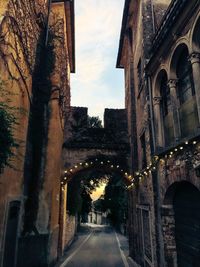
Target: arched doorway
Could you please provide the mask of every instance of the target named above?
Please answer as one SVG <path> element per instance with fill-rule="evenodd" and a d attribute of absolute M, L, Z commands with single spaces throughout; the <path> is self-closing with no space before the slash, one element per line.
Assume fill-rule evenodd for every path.
<path fill-rule="evenodd" d="M 166 267 L 199 267 L 200 261 L 200 191 L 193 185 L 190 182 L 184 181 L 173 183 L 167 190 L 164 200 L 162 208 L 162 223 L 164 243 L 165 255 Z"/>
<path fill-rule="evenodd" d="M 174 212 L 175 222 L 175 236 L 177 252 L 177 256 L 178 266 L 183 267 L 196 267 L 200 266 L 200 191 L 196 187 L 189 183 L 185 182 L 186 183 L 182 183 L 177 187 L 173 201 Z"/>

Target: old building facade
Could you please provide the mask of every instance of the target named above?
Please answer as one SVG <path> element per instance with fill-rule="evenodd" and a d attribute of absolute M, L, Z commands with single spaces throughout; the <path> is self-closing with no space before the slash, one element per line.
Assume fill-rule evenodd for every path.
<path fill-rule="evenodd" d="M 19 1 L 5 0 L 0 2 L 0 70 L 1 92 L 0 99 L 1 103 L 8 100 L 15 113 L 17 124 L 13 126 L 13 135 L 17 145 L 13 150 L 14 155 L 11 159 L 10 165 L 1 170 L 0 177 L 1 182 L 0 187 L 0 266 L 7 267 L 22 266 L 52 266 L 58 258 L 59 243 L 60 180 L 62 169 L 62 148 L 64 137 L 64 125 L 68 118 L 70 103 L 70 72 L 74 72 L 75 67 L 74 52 L 74 1 L 48 1 L 44 0 L 30 1 Z"/>
<path fill-rule="evenodd" d="M 178 0 L 166 1 L 153 0 L 133 1 L 125 1 L 117 67 L 125 69 L 126 106 L 129 125 L 129 140 L 131 145 L 130 166 L 131 170 L 134 174 L 133 186 L 130 190 L 129 208 L 130 212 L 129 225 L 130 247 L 130 254 L 135 261 L 142 266 L 166 266 L 170 267 L 177 266 L 198 266 L 200 262 L 200 191 L 199 168 L 200 159 L 199 148 L 199 94 L 200 84 L 199 37 L 200 5 L 199 1 L 182 1 Z"/>

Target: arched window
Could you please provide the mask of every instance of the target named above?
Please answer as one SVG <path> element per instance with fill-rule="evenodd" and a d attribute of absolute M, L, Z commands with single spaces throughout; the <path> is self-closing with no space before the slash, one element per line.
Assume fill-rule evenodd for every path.
<path fill-rule="evenodd" d="M 170 92 L 169 88 L 167 84 L 167 75 L 163 75 L 163 79 L 162 77 L 160 85 L 161 102 L 161 104 L 163 117 L 166 117 L 168 115 L 170 106 Z"/>
<path fill-rule="evenodd" d="M 171 103 L 170 94 L 170 89 L 168 85 L 168 80 L 167 73 L 164 71 L 162 71 L 162 75 L 160 79 L 160 83 L 159 85 L 160 89 L 161 103 L 161 118 L 163 126 L 163 133 L 165 146 L 167 146 L 171 144 L 174 140 L 174 135 L 173 124 L 172 113 L 170 107 Z"/>
<path fill-rule="evenodd" d="M 177 68 L 176 73 L 177 71 L 178 85 L 178 95 L 180 102 L 180 104 L 182 104 L 189 100 L 195 93 L 193 79 L 192 72 L 192 68 L 191 64 L 188 59 L 188 52 L 186 48 L 185 48 L 180 55 L 179 59 L 177 63 Z"/>
<path fill-rule="evenodd" d="M 193 78 L 192 67 L 191 63 L 188 58 L 189 57 L 188 48 L 185 46 L 177 49 L 177 51 L 180 50 L 179 54 L 177 58 L 176 69 L 176 74 L 178 82 L 177 87 L 177 95 L 180 104 L 178 109 L 180 122 L 181 133 L 181 137 L 187 137 L 194 134 L 198 129 L 199 122 L 198 117 L 197 107 L 195 93 L 194 83 Z"/>

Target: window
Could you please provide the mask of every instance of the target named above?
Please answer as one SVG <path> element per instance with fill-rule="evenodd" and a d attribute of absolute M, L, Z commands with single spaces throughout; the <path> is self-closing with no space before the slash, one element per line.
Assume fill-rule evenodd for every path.
<path fill-rule="evenodd" d="M 167 84 L 167 77 L 168 76 L 164 75 L 161 81 L 160 88 L 160 93 L 162 98 L 161 102 L 161 106 L 163 115 L 163 117 L 166 117 L 168 115 L 170 106 L 170 90 L 168 85 Z"/>
<path fill-rule="evenodd" d="M 186 49 L 184 49 L 179 58 L 177 65 L 177 69 L 178 87 L 178 95 L 180 102 L 180 104 L 182 104 L 191 98 L 195 93 L 193 79 L 192 72 L 192 68 L 190 63 L 188 59 L 188 53 Z"/>

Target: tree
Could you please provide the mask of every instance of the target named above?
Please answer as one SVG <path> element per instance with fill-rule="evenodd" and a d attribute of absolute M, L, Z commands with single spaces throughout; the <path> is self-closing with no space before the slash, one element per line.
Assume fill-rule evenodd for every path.
<path fill-rule="evenodd" d="M 125 222 L 125 218 L 127 217 L 127 194 L 124 183 L 121 177 L 114 174 L 110 178 L 106 187 L 105 188 L 105 194 L 104 198 L 103 207 L 104 211 L 109 211 L 109 218 L 114 227 L 115 227 L 119 230 L 120 230 L 120 226 Z"/>
<path fill-rule="evenodd" d="M 102 128 L 102 122 L 98 116 L 97 117 L 93 116 L 92 117 L 88 116 L 88 127 L 91 128 Z"/>

